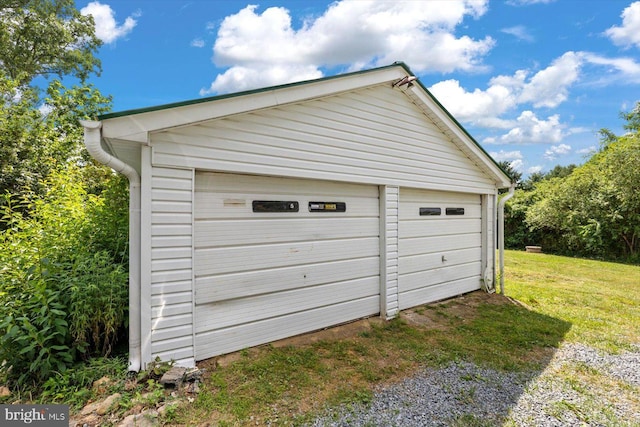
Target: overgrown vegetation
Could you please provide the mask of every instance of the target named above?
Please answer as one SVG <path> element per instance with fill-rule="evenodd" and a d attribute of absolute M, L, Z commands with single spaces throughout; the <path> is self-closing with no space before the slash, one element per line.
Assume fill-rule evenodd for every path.
<path fill-rule="evenodd" d="M 6 228 L 0 235 L 0 276 L 2 280 L 0 297 L 0 359 L 6 361 L 5 372 L 9 379 L 19 385 L 44 383 L 54 372 L 61 372 L 78 360 L 95 354 L 108 355 L 118 338 L 127 316 L 127 270 L 123 263 L 126 259 L 126 206 L 114 203 L 127 192 L 126 182 L 118 176 L 105 183 L 108 189 L 102 197 L 87 193 L 81 180 L 79 168 L 71 167 L 54 173 L 44 182 L 45 194 L 41 196 L 25 194 L 19 197 L 6 196 L 6 204 L 2 212 L 2 220 Z M 103 235 L 110 235 L 112 239 L 104 239 Z"/>
<path fill-rule="evenodd" d="M 83 132 L 78 120 L 94 118 L 110 109 L 110 100 L 86 82 L 87 76 L 100 70 L 100 62 L 94 55 L 101 43 L 95 36 L 93 20 L 80 14 L 72 0 L 17 0 L 0 4 L 0 359 L 0 377 L 17 392 L 46 390 L 51 379 L 90 356 L 109 354 L 122 334 L 127 317 L 127 185 L 123 178 L 114 176 L 110 169 L 94 165 L 83 147 Z M 80 83 L 67 87 L 64 83 L 67 76 Z M 38 87 L 32 83 L 38 77 L 44 77 Z"/>
<path fill-rule="evenodd" d="M 624 114 L 626 135 L 616 136 L 606 130 L 601 131 L 602 138 L 601 147 L 584 165 L 557 168 L 547 175 L 536 175 L 523 182 L 513 198 L 507 202 L 505 213 L 505 243 L 507 247 L 521 249 L 528 245 L 541 245 L 546 252 L 561 254 L 640 263 L 640 162 L 640 102 L 633 111 Z"/>

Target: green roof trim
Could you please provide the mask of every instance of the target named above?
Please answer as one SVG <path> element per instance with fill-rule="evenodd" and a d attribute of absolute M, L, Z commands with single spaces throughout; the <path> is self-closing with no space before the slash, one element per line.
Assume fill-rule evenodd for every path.
<path fill-rule="evenodd" d="M 301 81 L 279 85 L 260 88 L 244 91 L 189 100 L 146 107 L 136 109 L 126 110 L 118 112 L 108 113 L 98 116 L 98 121 L 157 111 L 209 102 L 214 101 L 244 96 L 276 90 L 299 86 L 311 83 L 321 82 L 351 76 L 373 72 L 398 66 L 400 66 L 413 75 L 407 65 L 402 62 L 396 62 L 391 65 L 370 69 L 323 77 L 318 79 L 314 79 Z"/>
<path fill-rule="evenodd" d="M 424 85 L 421 81 L 411 70 L 408 65 L 401 61 L 397 61 L 390 65 L 364 70 L 324 77 L 318 79 L 306 80 L 285 84 L 232 93 L 165 104 L 104 114 L 97 117 L 101 121 L 116 118 L 186 106 L 249 95 L 293 87 L 319 82 L 328 81 L 345 77 L 363 74 L 400 66 L 410 75 L 416 77 L 416 81 L 422 89 L 445 113 L 452 121 L 494 164 L 512 183 L 512 178 L 475 139 L 471 135 L 437 99 Z"/>

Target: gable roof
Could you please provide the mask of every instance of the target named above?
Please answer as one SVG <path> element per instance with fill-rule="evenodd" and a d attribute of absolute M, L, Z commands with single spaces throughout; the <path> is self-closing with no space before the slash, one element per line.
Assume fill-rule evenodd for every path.
<path fill-rule="evenodd" d="M 99 117 L 102 122 L 102 139 L 114 151 L 126 151 L 125 145 L 133 143 L 149 144 L 150 134 L 173 128 L 187 126 L 223 117 L 314 99 L 326 97 L 353 90 L 382 85 L 392 85 L 409 97 L 438 128 L 477 166 L 495 180 L 497 186 L 502 188 L 510 186 L 510 178 L 497 163 L 428 90 L 403 62 L 398 62 L 387 66 L 317 79 L 229 94 L 106 114 Z"/>

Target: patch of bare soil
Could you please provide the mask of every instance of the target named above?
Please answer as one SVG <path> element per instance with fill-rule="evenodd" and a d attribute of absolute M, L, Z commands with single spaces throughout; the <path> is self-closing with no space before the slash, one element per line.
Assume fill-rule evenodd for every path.
<path fill-rule="evenodd" d="M 491 304 L 495 305 L 510 304 L 515 303 L 510 299 L 498 294 L 491 294 L 481 291 L 475 291 L 470 293 L 452 298 L 431 303 L 406 310 L 401 313 L 401 317 L 410 324 L 432 328 L 438 330 L 447 330 L 450 326 L 449 319 L 455 319 L 464 323 L 472 320 L 477 316 L 477 306 Z"/>
<path fill-rule="evenodd" d="M 475 318 L 478 306 L 482 304 L 514 304 L 513 300 L 498 294 L 489 294 L 483 291 L 475 291 L 470 293 L 452 298 L 431 303 L 402 311 L 399 316 L 410 324 L 441 330 L 447 330 L 450 326 L 448 319 L 454 318 L 463 322 L 469 321 Z M 310 345 L 320 341 L 334 341 L 355 338 L 363 332 L 370 330 L 373 325 L 382 325 L 385 321 L 379 317 L 371 317 L 339 325 L 321 330 L 276 341 L 268 344 L 275 347 L 300 346 Z M 239 360 L 246 351 L 219 356 L 199 362 L 198 366 L 210 371 L 217 366 L 227 366 L 235 361 Z M 259 346 L 248 350 L 250 354 L 260 348 Z"/>

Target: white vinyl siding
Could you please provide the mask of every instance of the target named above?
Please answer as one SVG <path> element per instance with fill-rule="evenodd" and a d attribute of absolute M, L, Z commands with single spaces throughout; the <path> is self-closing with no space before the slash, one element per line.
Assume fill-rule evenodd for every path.
<path fill-rule="evenodd" d="M 403 309 L 480 289 L 482 268 L 482 237 L 481 196 L 474 194 L 465 194 L 400 188 L 399 234 L 399 307 Z M 420 208 L 441 208 L 441 214 L 437 216 L 419 216 Z M 446 215 L 446 208 L 464 208 L 464 215 Z"/>
<path fill-rule="evenodd" d="M 379 204 L 378 187 L 340 183 L 217 173 L 198 172 L 196 176 L 194 261 L 195 267 L 195 335 L 197 360 L 379 313 L 380 309 Z M 294 201 L 299 203 L 299 212 L 253 212 L 253 200 Z M 309 202 L 346 202 L 346 212 L 309 212 Z"/>
<path fill-rule="evenodd" d="M 151 135 L 154 164 L 210 170 L 329 180 L 380 185 L 398 185 L 483 194 L 494 190 L 494 184 L 442 131 L 426 118 L 422 110 L 391 87 L 378 86 L 339 95 L 237 115 L 155 133 Z"/>
<path fill-rule="evenodd" d="M 381 253 L 381 271 L 384 277 L 384 285 L 382 289 L 383 304 L 381 308 L 381 311 L 386 319 L 390 319 L 396 316 L 399 310 L 398 301 L 398 217 L 399 191 L 398 187 L 393 186 L 381 187 L 381 212 L 382 216 L 381 225 L 381 234 L 382 240 L 381 245 L 383 249 Z"/>
<path fill-rule="evenodd" d="M 154 167 L 152 171 L 151 186 L 151 358 L 159 357 L 163 360 L 187 361 L 187 365 L 192 363 L 194 355 L 193 342 L 192 235 L 192 201 L 193 171 L 189 170 Z"/>

